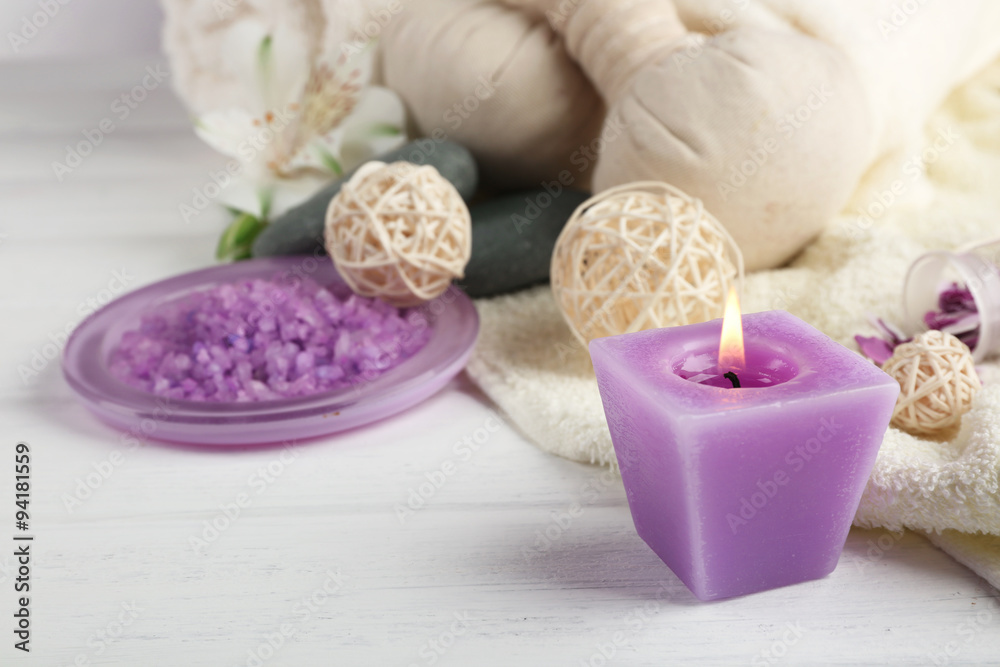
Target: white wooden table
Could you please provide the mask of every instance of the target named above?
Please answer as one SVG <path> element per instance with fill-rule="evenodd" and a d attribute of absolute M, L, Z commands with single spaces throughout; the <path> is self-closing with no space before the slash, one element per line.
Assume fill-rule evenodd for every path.
<path fill-rule="evenodd" d="M 44 359 L 92 300 L 105 300 L 124 281 L 129 289 L 208 264 L 226 216 L 213 207 L 185 225 L 178 211 L 225 161 L 194 138 L 185 114 L 165 81 L 123 118 L 114 100 L 142 81 L 148 62 L 0 66 L 0 360 L 0 422 L 5 460 L 0 465 L 0 638 L 0 664 L 219 666 L 399 665 L 934 664 L 1000 664 L 1000 607 L 996 591 L 918 536 L 853 530 L 837 570 L 824 580 L 722 602 L 699 604 L 634 533 L 620 481 L 596 469 L 543 454 L 508 425 L 495 426 L 489 403 L 462 375 L 426 403 L 376 425 L 286 450 L 279 448 L 203 449 L 152 442 L 133 448 L 77 405 L 55 362 Z M 32 448 L 30 654 L 14 649 L 14 451 L 19 440 Z M 102 118 L 115 126 L 60 183 L 52 164 L 101 126 Z M 425 495 L 423 507 L 401 514 L 412 493 Z M 250 500 L 234 519 L 231 507 L 242 493 Z M 455 445 L 466 438 L 483 441 L 478 451 Z M 39 374 L 22 380 L 34 357 Z M 574 502 L 584 509 L 567 517 Z"/>

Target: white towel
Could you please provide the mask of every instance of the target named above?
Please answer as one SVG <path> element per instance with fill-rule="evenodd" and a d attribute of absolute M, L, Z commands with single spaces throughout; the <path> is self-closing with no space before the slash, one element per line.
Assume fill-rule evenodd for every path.
<path fill-rule="evenodd" d="M 1000 234 L 1000 61 L 954 92 L 926 128 L 925 143 L 874 170 L 858 189 L 846 210 L 831 222 L 827 231 L 787 268 L 748 275 L 744 293 L 744 312 L 782 308 L 805 320 L 853 350 L 855 334 L 874 335 L 867 322 L 869 312 L 900 323 L 902 283 L 909 264 L 923 251 L 949 248 Z M 1000 366 L 995 359 L 979 367 L 985 384 L 954 438 L 942 442 L 920 438 L 889 428 L 854 522 L 861 527 L 909 528 L 930 534 L 931 541 L 1000 589 Z M 616 462 L 589 357 L 561 319 L 547 285 L 516 294 L 478 302 L 483 331 L 467 372 L 537 446 L 566 458 L 615 467 Z"/>

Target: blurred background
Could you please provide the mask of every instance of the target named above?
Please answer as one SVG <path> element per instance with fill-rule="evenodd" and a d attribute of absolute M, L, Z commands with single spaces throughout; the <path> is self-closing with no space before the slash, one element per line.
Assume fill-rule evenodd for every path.
<path fill-rule="evenodd" d="M 0 32 L 3 36 L 3 44 L 0 50 L 0 62 L 29 59 L 34 60 L 85 56 L 89 57 L 156 54 L 161 52 L 160 41 L 162 14 L 157 0 L 5 0 L 0 7 Z"/>

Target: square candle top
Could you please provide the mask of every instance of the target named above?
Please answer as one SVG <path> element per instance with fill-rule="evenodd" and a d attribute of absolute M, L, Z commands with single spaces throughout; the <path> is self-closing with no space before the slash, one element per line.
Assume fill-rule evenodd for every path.
<path fill-rule="evenodd" d="M 743 316 L 746 369 L 742 388 L 713 385 L 722 321 L 645 331 L 592 340 L 590 349 L 612 438 L 637 532 L 695 595 L 704 600 L 735 596 L 826 576 L 835 567 L 899 394 L 899 384 L 871 363 L 785 311 L 770 311 Z"/>

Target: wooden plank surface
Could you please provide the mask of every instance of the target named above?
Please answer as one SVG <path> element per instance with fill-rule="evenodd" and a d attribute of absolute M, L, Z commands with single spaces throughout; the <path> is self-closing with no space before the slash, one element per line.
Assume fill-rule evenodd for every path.
<path fill-rule="evenodd" d="M 14 548 L 0 548 L 0 615 L 5 619 L 0 664 L 51 665 L 655 665 L 1000 664 L 1000 607 L 996 591 L 917 535 L 853 530 L 837 570 L 827 579 L 729 601 L 700 604 L 635 535 L 620 481 L 600 470 L 542 454 L 506 423 L 490 433 L 495 412 L 463 376 L 426 403 L 368 428 L 285 448 L 204 449 L 155 443 L 129 448 L 115 431 L 95 421 L 75 402 L 54 361 L 25 383 L 17 370 L 79 319 L 79 305 L 107 290 L 115 271 L 129 276 L 128 289 L 211 263 L 211 251 L 226 218 L 214 209 L 187 225 L 176 210 L 223 160 L 193 137 L 184 111 L 166 85 L 156 90 L 61 183 L 50 165 L 106 115 L 114 98 L 132 86 L 149 62 L 0 66 L 0 369 L 0 422 L 8 461 L 0 465 L 0 498 L 5 506 L 0 540 L 13 544 L 13 443 L 24 440 L 33 447 L 32 653 L 13 650 Z M 251 500 L 236 516 L 232 506 L 241 493 Z"/>

